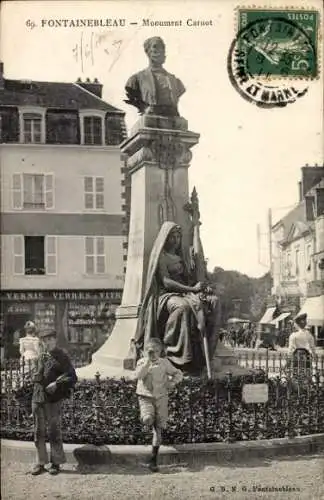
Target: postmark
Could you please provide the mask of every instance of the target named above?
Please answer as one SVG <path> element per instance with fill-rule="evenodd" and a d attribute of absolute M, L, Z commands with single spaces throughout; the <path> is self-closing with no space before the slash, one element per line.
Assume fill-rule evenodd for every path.
<path fill-rule="evenodd" d="M 238 23 L 238 32 L 246 29 L 249 25 L 254 27 L 245 32 L 245 36 L 252 35 L 250 43 L 251 48 L 248 62 L 250 73 L 254 75 L 267 75 L 273 78 L 289 77 L 295 79 L 312 79 L 317 77 L 319 72 L 318 47 L 320 40 L 320 13 L 313 9 L 271 9 L 249 8 L 239 8 L 237 13 Z M 255 29 L 259 30 L 255 37 Z"/>
<path fill-rule="evenodd" d="M 270 17 L 262 16 L 245 24 L 246 17 L 242 17 L 244 26 L 240 29 L 230 48 L 228 58 L 228 72 L 231 83 L 243 98 L 263 108 L 283 107 L 306 94 L 308 87 L 307 82 L 317 77 L 317 64 L 316 49 L 313 41 L 305 30 L 294 21 L 283 17 L 278 17 L 271 15 Z"/>

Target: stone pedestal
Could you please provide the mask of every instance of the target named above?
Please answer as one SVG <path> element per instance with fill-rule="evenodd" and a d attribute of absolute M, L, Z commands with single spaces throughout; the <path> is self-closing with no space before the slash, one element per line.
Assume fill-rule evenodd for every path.
<path fill-rule="evenodd" d="M 121 152 L 128 156 L 127 167 L 131 176 L 131 204 L 127 264 L 122 303 L 116 312 L 116 322 L 110 338 L 106 342 L 94 355 L 91 364 L 78 370 L 79 377 L 93 377 L 98 370 L 103 376 L 112 376 L 115 372 L 119 376 L 133 376 L 129 371 L 134 368 L 129 353 L 131 339 L 135 336 L 140 308 L 146 279 L 147 266 L 151 250 L 162 223 L 167 220 L 174 221 L 182 227 L 184 244 L 189 245 L 190 222 L 188 213 L 183 206 L 189 202 L 188 169 L 192 156 L 190 148 L 199 142 L 199 134 L 188 131 L 187 121 L 179 117 L 170 118 L 144 114 L 133 127 L 129 138 L 121 146 Z"/>
<path fill-rule="evenodd" d="M 220 341 L 219 341 L 213 357 L 211 363 L 212 379 L 221 379 L 226 378 L 229 372 L 234 376 L 242 376 L 246 375 L 253 374 L 255 370 L 245 367 L 239 366 L 237 357 L 234 349 L 226 346 Z"/>

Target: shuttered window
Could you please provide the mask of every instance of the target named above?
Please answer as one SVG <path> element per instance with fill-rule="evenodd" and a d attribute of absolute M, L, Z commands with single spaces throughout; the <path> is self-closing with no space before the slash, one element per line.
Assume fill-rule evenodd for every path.
<path fill-rule="evenodd" d="M 93 209 L 100 210 L 104 209 L 104 177 L 90 177 L 88 176 L 84 178 L 84 185 L 85 207 L 87 209 Z"/>
<path fill-rule="evenodd" d="M 85 269 L 87 274 L 104 274 L 106 267 L 105 246 L 105 242 L 104 237 L 85 237 Z"/>
<path fill-rule="evenodd" d="M 46 274 L 49 275 L 55 275 L 57 272 L 57 238 L 54 236 L 46 236 L 45 242 L 46 262 Z"/>
<path fill-rule="evenodd" d="M 19 275 L 24 274 L 25 270 L 24 261 L 24 237 L 21 235 L 16 235 L 14 236 L 13 237 L 13 243 L 14 265 L 14 274 Z"/>
<path fill-rule="evenodd" d="M 27 209 L 52 209 L 54 206 L 54 176 L 51 174 L 28 174 L 21 173 L 19 174 L 13 174 L 12 185 L 12 200 L 13 208 L 20 209 L 24 208 Z"/>

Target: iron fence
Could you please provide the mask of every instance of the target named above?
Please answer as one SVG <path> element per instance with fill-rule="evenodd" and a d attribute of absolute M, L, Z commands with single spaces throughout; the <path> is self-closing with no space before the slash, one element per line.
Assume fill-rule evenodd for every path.
<path fill-rule="evenodd" d="M 278 376 L 280 377 L 285 375 L 289 370 L 289 366 L 291 363 L 291 358 L 287 351 L 272 351 L 267 349 L 261 350 L 255 350 L 249 349 L 244 352 L 243 349 L 236 354 L 238 364 L 244 368 L 259 369 L 263 369 L 269 378 Z M 310 359 L 310 367 L 311 371 L 314 376 L 324 374 L 324 353 L 319 353 Z M 302 370 L 305 363 L 303 354 L 296 357 L 296 362 L 299 367 L 299 370 Z"/>
<path fill-rule="evenodd" d="M 285 353 L 265 353 L 238 357 L 240 366 L 253 368 L 253 372 L 243 376 L 236 376 L 230 372 L 221 380 L 210 381 L 200 378 L 186 378 L 169 394 L 169 425 L 164 434 L 164 443 L 227 442 L 304 435 L 324 432 L 324 356 L 318 355 L 310 364 L 300 355 L 293 366 Z M 102 379 L 98 373 L 95 380 L 80 380 L 71 397 L 63 402 L 62 421 L 64 442 L 104 444 L 140 444 L 149 443 L 151 438 L 150 431 L 141 426 L 135 390 L 135 382 L 127 380 Z M 27 387 L 33 366 L 8 362 L 3 367 L 1 393 L 1 433 L 4 438 L 33 440 L 33 423 L 30 394 L 22 388 Z M 268 401 L 264 403 L 247 403 L 242 400 L 242 388 L 245 383 L 266 383 L 268 387 Z"/>

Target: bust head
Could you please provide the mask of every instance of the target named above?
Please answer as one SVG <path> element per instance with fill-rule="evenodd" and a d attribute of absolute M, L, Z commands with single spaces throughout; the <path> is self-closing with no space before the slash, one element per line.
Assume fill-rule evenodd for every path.
<path fill-rule="evenodd" d="M 160 67 L 165 61 L 166 56 L 165 53 L 165 45 L 163 39 L 159 37 L 152 37 L 147 39 L 144 43 L 144 49 L 149 59 L 151 66 Z"/>

